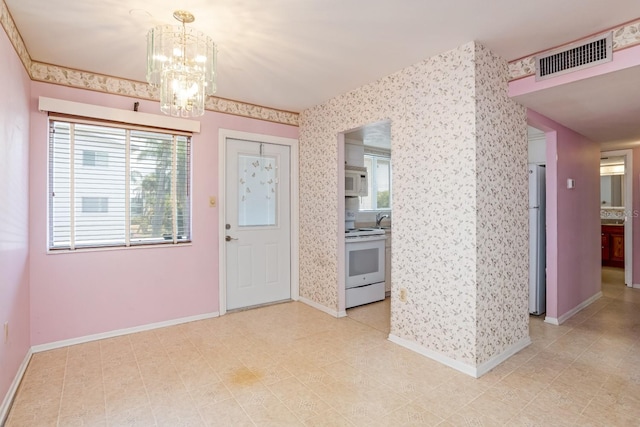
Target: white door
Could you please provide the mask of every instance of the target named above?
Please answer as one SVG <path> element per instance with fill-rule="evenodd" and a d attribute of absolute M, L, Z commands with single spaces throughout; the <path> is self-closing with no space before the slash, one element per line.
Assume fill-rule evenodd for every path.
<path fill-rule="evenodd" d="M 226 198 L 225 207 L 226 293 L 226 306 L 228 310 L 284 300 L 291 299 L 290 185 L 290 146 L 226 138 Z"/>

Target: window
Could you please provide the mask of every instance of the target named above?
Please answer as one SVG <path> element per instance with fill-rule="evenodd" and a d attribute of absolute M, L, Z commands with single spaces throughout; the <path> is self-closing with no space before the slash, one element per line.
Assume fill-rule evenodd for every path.
<path fill-rule="evenodd" d="M 125 246 L 166 243 L 184 243 L 190 241 L 190 135 L 178 133 L 173 134 L 163 130 L 131 129 L 117 125 L 109 126 L 68 119 L 50 119 L 49 160 L 49 245 L 50 250 L 113 246 Z"/>
<path fill-rule="evenodd" d="M 369 195 L 365 197 L 361 197 L 360 202 L 360 210 L 387 210 L 391 209 L 391 157 L 374 154 L 365 154 L 364 161 L 368 174 Z"/>
<path fill-rule="evenodd" d="M 108 213 L 108 197 L 82 197 L 82 213 Z"/>
<path fill-rule="evenodd" d="M 108 167 L 108 153 L 103 151 L 87 150 L 82 150 L 82 165 L 88 167 Z"/>

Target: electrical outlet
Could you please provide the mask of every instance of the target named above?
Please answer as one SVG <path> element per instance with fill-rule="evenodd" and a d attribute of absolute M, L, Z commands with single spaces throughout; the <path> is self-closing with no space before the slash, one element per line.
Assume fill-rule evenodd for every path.
<path fill-rule="evenodd" d="M 5 336 L 4 342 L 7 343 L 9 339 L 9 323 L 8 321 L 4 323 L 4 338 Z"/>
<path fill-rule="evenodd" d="M 401 302 L 406 302 L 407 300 L 407 289 L 405 288 L 401 288 L 399 298 Z"/>
<path fill-rule="evenodd" d="M 209 206 L 213 208 L 214 207 L 216 207 L 216 197 L 214 196 L 210 196 L 209 199 Z"/>

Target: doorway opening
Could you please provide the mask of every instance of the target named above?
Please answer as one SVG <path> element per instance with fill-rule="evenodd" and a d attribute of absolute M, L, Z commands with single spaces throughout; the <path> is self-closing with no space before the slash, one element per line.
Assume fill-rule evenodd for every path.
<path fill-rule="evenodd" d="M 344 207 L 338 215 L 344 219 L 344 239 L 339 239 L 339 246 L 345 250 L 338 251 L 341 279 L 339 283 L 340 305 L 346 309 L 342 314 L 389 334 L 390 326 L 391 265 L 392 238 L 392 181 L 391 124 L 388 119 L 345 132 L 339 135 L 339 145 L 344 158 L 345 188 L 339 190 L 339 197 L 344 200 Z M 355 174 L 363 180 L 362 185 L 355 192 L 350 181 Z"/>
<path fill-rule="evenodd" d="M 606 151 L 601 153 L 600 170 L 600 202 L 602 264 L 603 268 L 624 270 L 624 283 L 629 287 L 633 287 L 633 276 L 632 272 L 633 258 L 633 218 L 637 215 L 633 208 L 633 198 L 632 185 L 633 179 L 632 150 L 624 150 Z"/>

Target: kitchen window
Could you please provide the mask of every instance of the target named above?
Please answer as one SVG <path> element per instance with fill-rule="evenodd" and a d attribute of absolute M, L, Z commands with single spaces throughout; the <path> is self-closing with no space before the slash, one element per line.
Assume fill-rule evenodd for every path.
<path fill-rule="evenodd" d="M 150 128 L 133 127 L 117 124 L 110 125 L 65 117 L 50 118 L 49 137 L 49 215 L 48 246 L 50 250 L 67 250 L 102 247 L 122 247 L 153 244 L 177 244 L 191 242 L 190 224 L 190 134 Z"/>
<path fill-rule="evenodd" d="M 368 173 L 368 180 L 369 192 L 368 196 L 360 198 L 360 210 L 390 210 L 392 198 L 391 189 L 391 157 L 379 154 L 364 154 L 364 164 Z"/>

